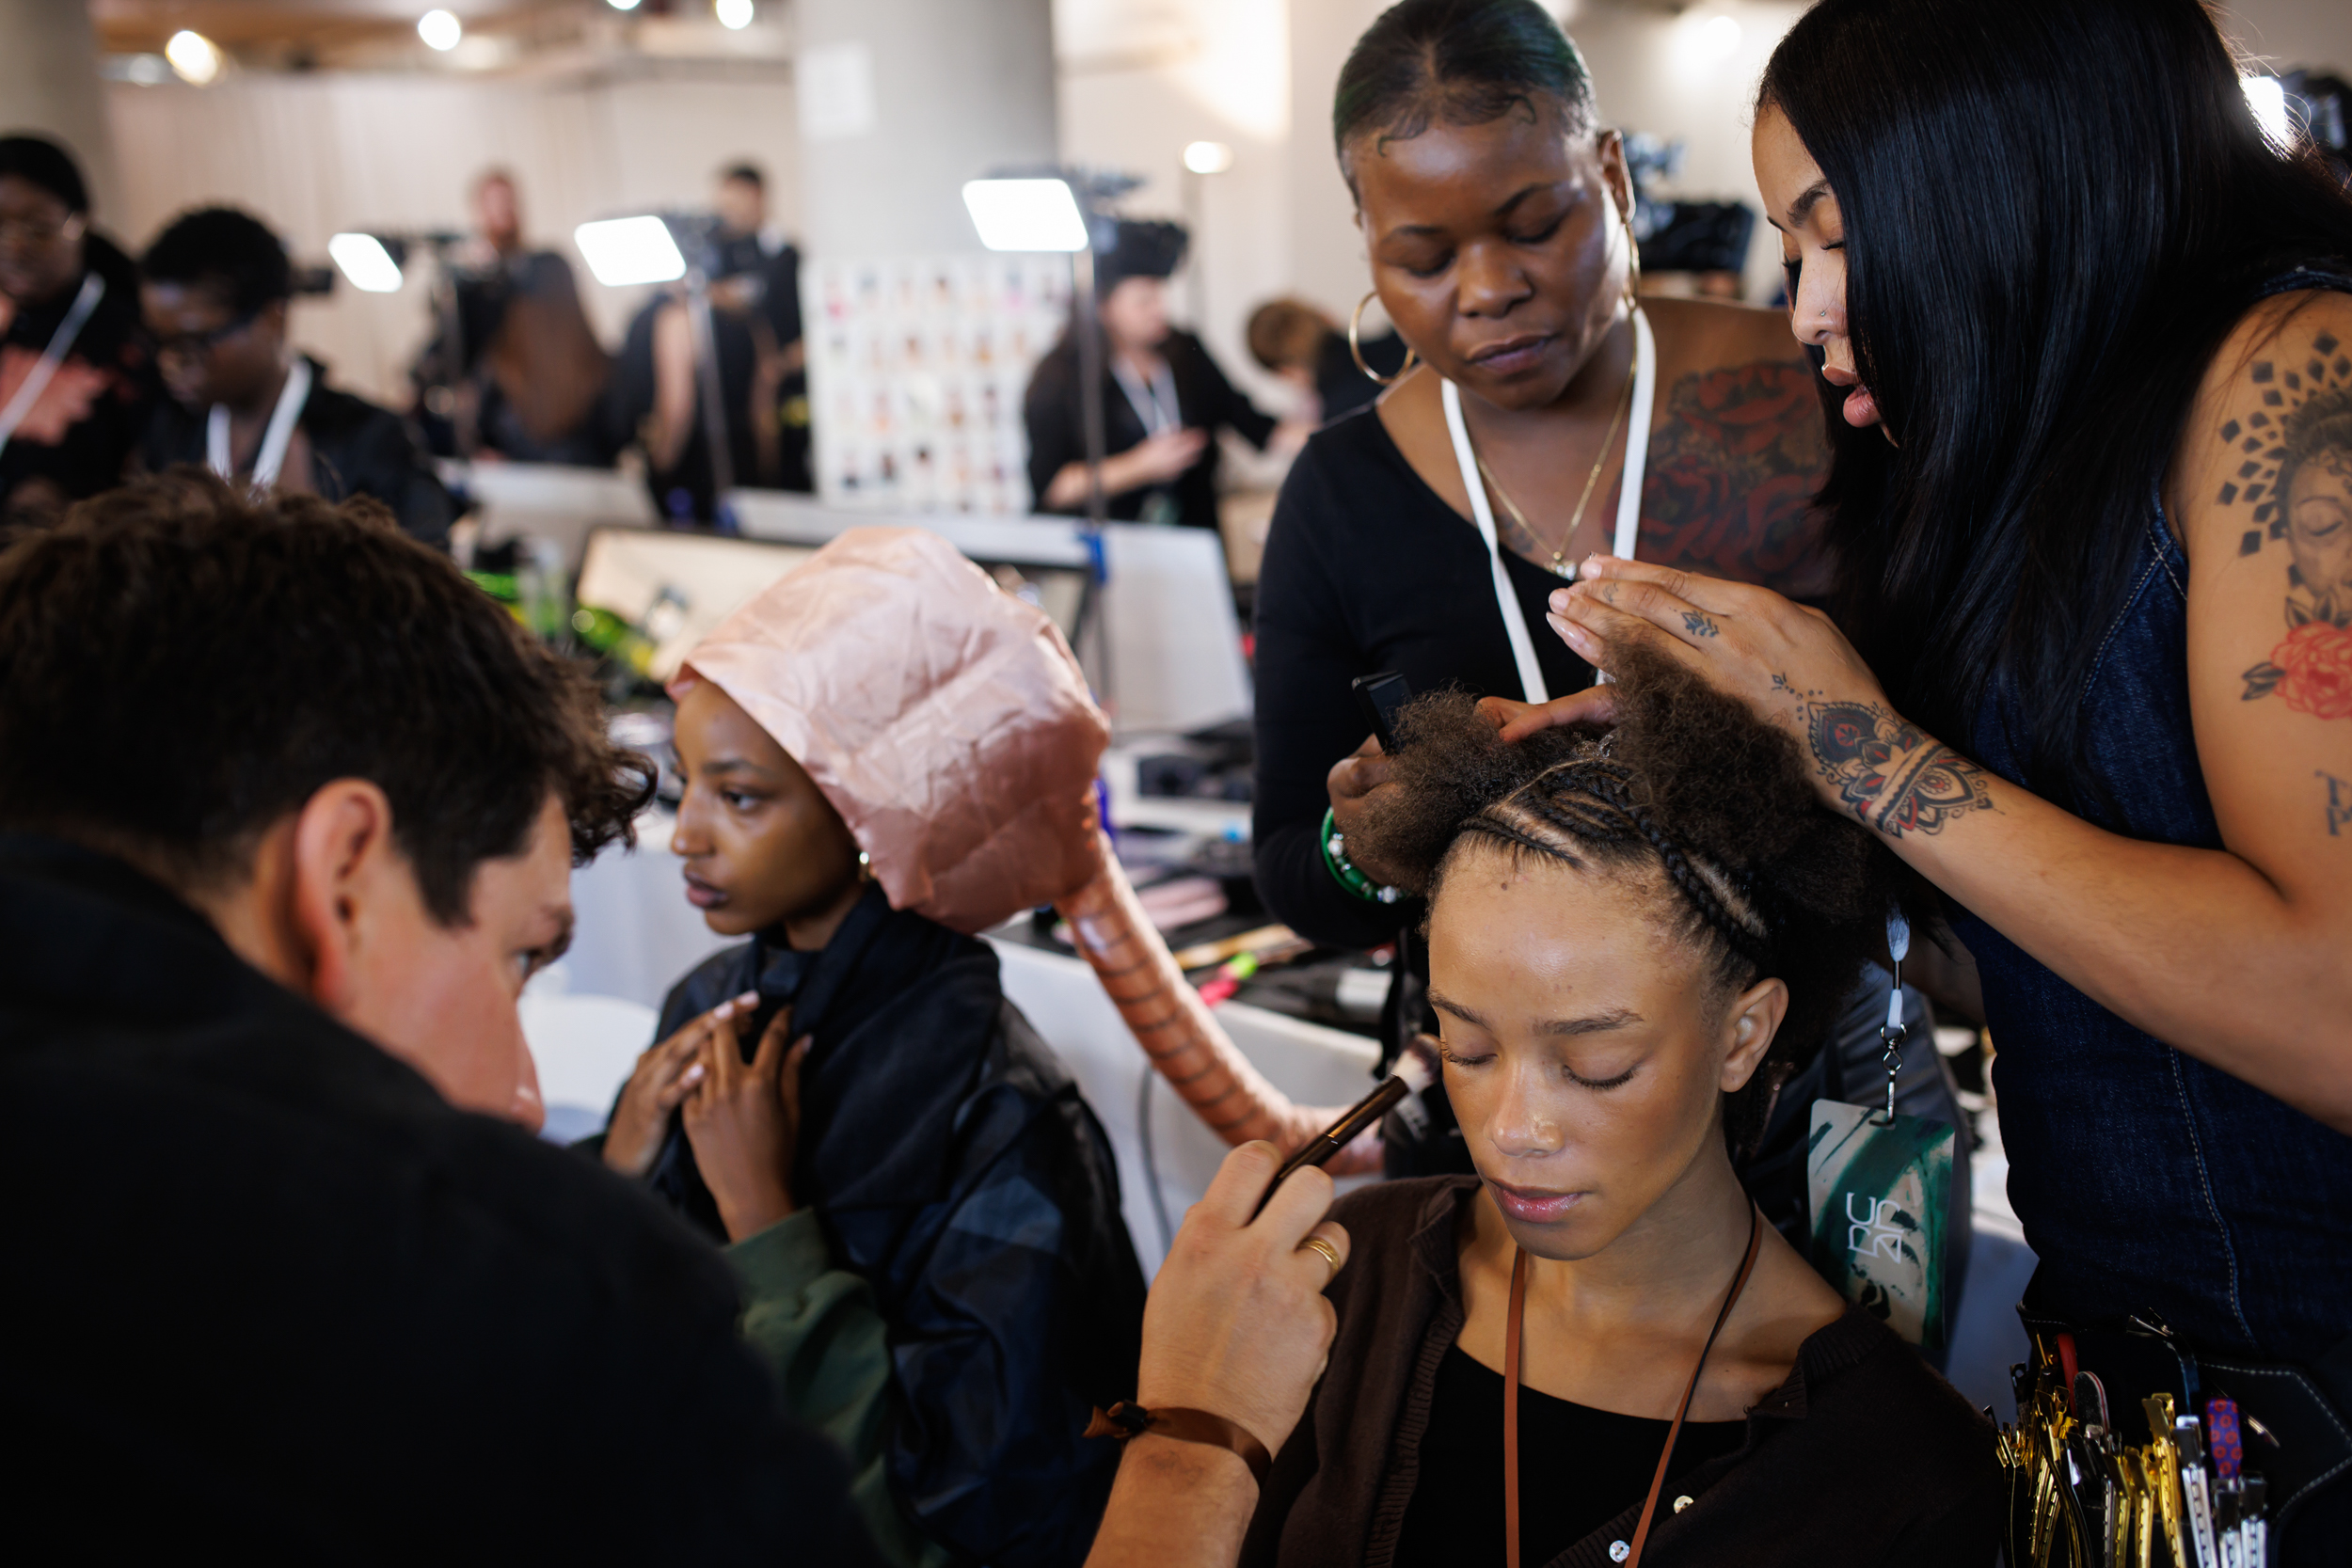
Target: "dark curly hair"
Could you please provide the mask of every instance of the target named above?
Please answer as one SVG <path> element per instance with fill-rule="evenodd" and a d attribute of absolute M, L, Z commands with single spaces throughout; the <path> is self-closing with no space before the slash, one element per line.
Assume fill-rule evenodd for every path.
<path fill-rule="evenodd" d="M 174 219 L 151 244 L 139 263 L 142 277 L 149 282 L 213 289 L 238 318 L 248 317 L 270 305 L 292 297 L 294 283 L 292 264 L 282 239 L 258 219 L 235 208 L 216 207 L 190 211 Z"/>
<path fill-rule="evenodd" d="M 386 793 L 396 844 L 415 872 L 426 908 L 445 927 L 468 924 L 477 866 L 522 852 L 551 793 L 564 804 L 577 863 L 628 833 L 654 785 L 650 763 L 610 743 L 592 683 L 532 639 L 445 558 L 402 534 L 380 503 L 282 493 L 256 498 L 198 469 L 184 467 L 78 504 L 55 530 L 27 535 L 0 557 L 0 831 L 42 832 L 123 857 L 188 892 L 246 872 L 257 838 L 335 778 L 366 778 Z"/>
<path fill-rule="evenodd" d="M 1857 823 L 1820 806 L 1798 749 L 1788 736 L 1663 655 L 1632 648 L 1620 655 L 1613 731 L 1554 728 L 1506 745 L 1469 695 L 1452 690 L 1418 698 L 1400 717 L 1394 789 L 1375 793 L 1370 821 L 1352 837 L 1432 905 L 1448 872 L 1471 845 L 1613 874 L 1656 873 L 1673 908 L 1669 919 L 1727 991 L 1775 975 L 1790 993 L 1785 1020 L 1756 1074 L 1725 1106 L 1725 1136 L 1736 1156 L 1760 1137 L 1775 1093 L 1817 1051 L 1909 888 L 1906 872 Z"/>

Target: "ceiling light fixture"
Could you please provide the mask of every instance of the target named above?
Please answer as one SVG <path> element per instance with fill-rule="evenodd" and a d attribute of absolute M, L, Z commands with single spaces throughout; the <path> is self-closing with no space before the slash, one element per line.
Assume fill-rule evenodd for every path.
<path fill-rule="evenodd" d="M 755 19 L 755 0 L 715 0 L 715 14 L 721 24 L 731 30 L 740 30 L 749 26 Z"/>
<path fill-rule="evenodd" d="M 608 5 L 616 10 L 628 11 L 635 9 L 639 4 L 639 0 L 607 0 Z"/>
<path fill-rule="evenodd" d="M 447 52 L 455 48 L 463 38 L 463 27 L 458 18 L 446 9 L 436 8 L 425 13 L 419 21 L 417 29 L 420 39 L 436 51 Z"/>
<path fill-rule="evenodd" d="M 1183 153 L 1184 167 L 1194 173 L 1207 175 L 1224 173 L 1233 166 L 1233 152 L 1229 145 L 1213 141 L 1196 141 L 1186 145 Z"/>
<path fill-rule="evenodd" d="M 171 37 L 166 47 L 165 55 L 171 67 L 183 80 L 199 87 L 208 85 L 218 76 L 223 58 L 216 46 L 202 35 L 191 30 L 182 30 Z"/>

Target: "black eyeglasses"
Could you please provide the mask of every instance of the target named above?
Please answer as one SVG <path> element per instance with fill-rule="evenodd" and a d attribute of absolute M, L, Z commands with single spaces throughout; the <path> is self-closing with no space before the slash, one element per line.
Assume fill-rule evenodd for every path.
<path fill-rule="evenodd" d="M 67 237 L 78 239 L 84 230 L 83 221 L 78 214 L 70 214 L 62 220 L 53 220 L 43 217 L 0 219 L 0 245 L 16 246 L 46 245 Z"/>
<path fill-rule="evenodd" d="M 156 345 L 157 356 L 186 359 L 203 357 L 221 342 L 250 327 L 266 307 L 262 307 L 241 316 L 220 326 L 205 331 L 183 333 L 157 339 Z"/>

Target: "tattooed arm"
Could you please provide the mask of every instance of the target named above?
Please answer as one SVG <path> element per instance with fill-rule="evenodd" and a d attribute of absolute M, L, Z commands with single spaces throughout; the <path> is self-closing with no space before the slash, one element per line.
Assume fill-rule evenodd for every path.
<path fill-rule="evenodd" d="M 1825 617 L 1758 589 L 1625 562 L 1588 563 L 1588 578 L 1554 596 L 1554 625 L 1581 656 L 1606 664 L 1610 641 L 1642 636 L 1694 664 L 1785 728 L 1816 766 L 1823 800 L 1872 826 L 1899 856 L 2079 990 L 2142 1029 L 2341 1130 L 2352 1132 L 2352 296 L 2287 296 L 2250 314 L 2211 366 L 2170 469 L 2167 504 L 2189 556 L 2187 659 L 2198 760 L 2222 832 L 2220 851 L 2151 843 L 2113 835 L 1988 772 L 1893 710 L 1875 678 Z M 1605 706 L 1606 688 L 1516 718 L 1506 735 L 1577 718 L 1573 705 Z"/>

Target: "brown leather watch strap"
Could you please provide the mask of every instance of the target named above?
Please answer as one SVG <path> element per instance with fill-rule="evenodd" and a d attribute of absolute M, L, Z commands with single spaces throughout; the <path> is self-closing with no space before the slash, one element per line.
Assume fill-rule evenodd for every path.
<path fill-rule="evenodd" d="M 1262 1442 L 1238 1423 L 1205 1411 L 1184 1407 L 1162 1407 L 1149 1410 L 1122 1401 L 1106 1411 L 1097 1407 L 1083 1435 L 1089 1437 L 1108 1437 L 1123 1443 L 1147 1432 L 1176 1440 L 1226 1449 L 1241 1457 L 1256 1481 L 1262 1487 L 1271 1467 L 1271 1457 Z"/>

